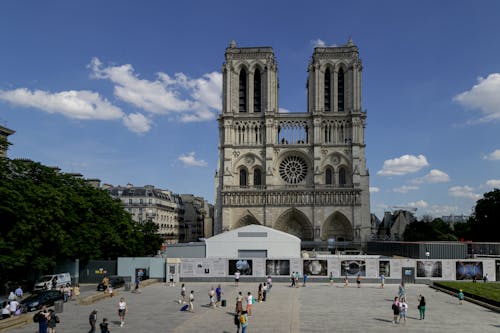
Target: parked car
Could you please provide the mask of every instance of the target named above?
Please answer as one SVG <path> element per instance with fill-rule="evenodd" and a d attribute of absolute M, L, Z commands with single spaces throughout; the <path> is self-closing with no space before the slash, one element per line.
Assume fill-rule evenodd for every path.
<path fill-rule="evenodd" d="M 20 302 L 23 312 L 28 312 L 40 309 L 43 305 L 50 306 L 54 305 L 54 301 L 63 300 L 63 294 L 58 290 L 45 290 L 43 291 L 35 291 L 28 297 Z"/>
<path fill-rule="evenodd" d="M 42 276 L 35 284 L 34 289 L 37 290 L 43 290 L 41 289 L 49 290 L 53 288 L 53 284 L 57 288 L 61 287 L 62 286 L 66 286 L 67 284 L 71 284 L 71 277 L 69 273 L 60 273 L 58 274 L 54 274 Z"/>
<path fill-rule="evenodd" d="M 8 298 L 0 297 L 0 310 L 4 308 L 9 302 Z M 4 317 L 0 316 L 0 320 L 4 319 L 2 318 Z"/>
<path fill-rule="evenodd" d="M 125 285 L 125 281 L 123 277 L 117 276 L 110 276 L 109 279 L 109 284 L 113 289 L 117 288 L 122 287 Z M 97 291 L 103 291 L 106 289 L 102 282 L 100 283 L 99 283 L 97 287 Z"/>

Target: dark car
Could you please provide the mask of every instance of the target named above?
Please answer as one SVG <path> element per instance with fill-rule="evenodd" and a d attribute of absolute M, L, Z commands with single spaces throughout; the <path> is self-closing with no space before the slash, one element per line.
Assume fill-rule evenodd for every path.
<path fill-rule="evenodd" d="M 43 305 L 50 306 L 54 305 L 54 301 L 63 300 L 63 294 L 58 290 L 44 290 L 42 291 L 36 291 L 28 297 L 20 302 L 23 311 L 28 312 L 40 309 Z"/>
<path fill-rule="evenodd" d="M 109 284 L 113 289 L 122 287 L 125 285 L 125 281 L 123 277 L 117 276 L 112 276 L 110 277 L 109 278 Z M 100 283 L 99 283 L 97 287 L 97 291 L 103 291 L 106 289 L 103 284 L 102 282 Z"/>

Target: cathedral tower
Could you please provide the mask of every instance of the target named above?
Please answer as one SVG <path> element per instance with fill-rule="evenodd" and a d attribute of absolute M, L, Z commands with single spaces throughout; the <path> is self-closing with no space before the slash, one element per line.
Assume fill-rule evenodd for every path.
<path fill-rule="evenodd" d="M 272 47 L 238 48 L 234 40 L 226 50 L 223 71 L 223 107 L 219 119 L 219 159 L 216 177 L 216 233 L 250 224 L 260 224 L 291 233 L 306 241 L 319 241 L 333 238 L 339 241 L 366 241 L 370 231 L 369 176 L 366 166 L 364 133 L 366 114 L 361 108 L 361 65 L 358 48 L 350 40 L 346 45 L 338 47 L 316 47 L 309 64 L 307 84 L 308 110 L 302 113 L 279 113 L 277 67 Z"/>

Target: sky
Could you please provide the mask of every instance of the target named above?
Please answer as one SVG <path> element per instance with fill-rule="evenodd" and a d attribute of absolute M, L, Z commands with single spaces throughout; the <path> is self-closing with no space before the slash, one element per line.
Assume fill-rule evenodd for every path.
<path fill-rule="evenodd" d="M 217 162 L 218 131 L 216 118 L 221 108 L 221 70 L 225 49 L 234 38 L 238 46 L 272 46 L 278 63 L 279 89 L 279 108 L 293 112 L 305 112 L 307 66 L 315 46 L 344 45 L 350 36 L 359 48 L 363 66 L 362 108 L 367 111 L 366 154 L 370 177 L 371 211 L 381 218 L 384 211 L 404 207 L 416 207 L 418 215 L 470 214 L 475 203 L 484 193 L 500 187 L 500 29 L 500 2 L 495 1 L 207 1 L 0 1 L 0 124 L 16 131 L 10 138 L 9 158 L 26 158 L 115 185 L 152 185 L 179 193 L 193 193 L 214 202 L 214 178 Z"/>

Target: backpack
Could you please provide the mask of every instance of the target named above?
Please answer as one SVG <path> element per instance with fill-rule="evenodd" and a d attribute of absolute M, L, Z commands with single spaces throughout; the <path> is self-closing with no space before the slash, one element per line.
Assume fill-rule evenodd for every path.
<path fill-rule="evenodd" d="M 38 323 L 39 321 L 40 312 L 36 313 L 33 317 L 33 322 Z"/>
<path fill-rule="evenodd" d="M 239 320 L 242 325 L 245 325 L 246 323 L 246 317 L 242 314 L 241 316 L 240 314 Z"/>
<path fill-rule="evenodd" d="M 400 311 L 399 307 L 395 304 L 393 302 L 392 306 L 392 310 L 393 310 L 395 314 L 399 314 L 400 312 Z"/>
<path fill-rule="evenodd" d="M 238 326 L 240 325 L 240 320 L 238 315 L 236 314 L 234 317 L 234 324 Z"/>

